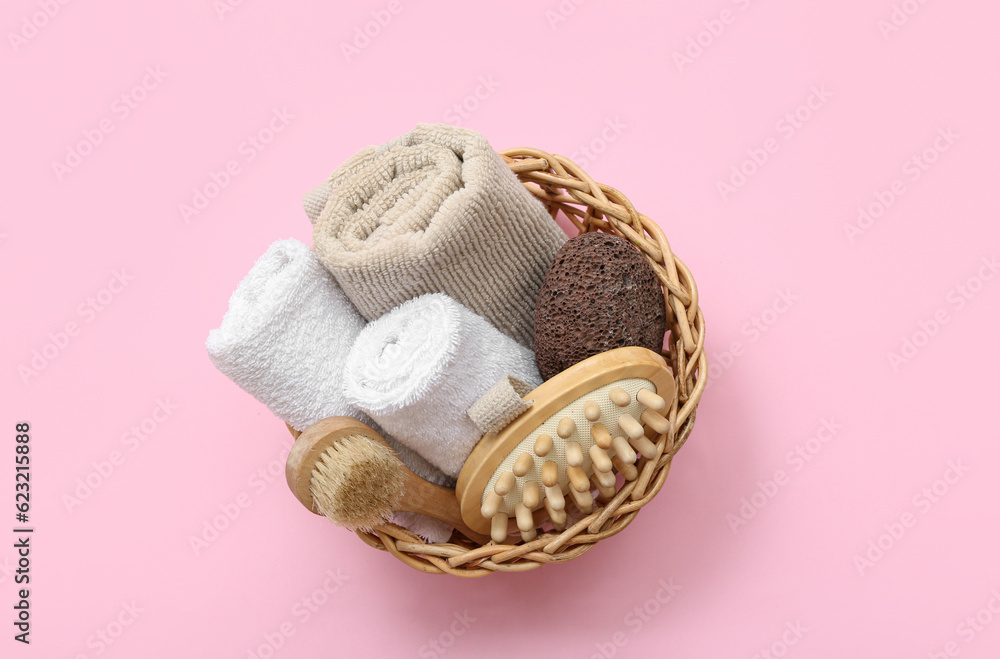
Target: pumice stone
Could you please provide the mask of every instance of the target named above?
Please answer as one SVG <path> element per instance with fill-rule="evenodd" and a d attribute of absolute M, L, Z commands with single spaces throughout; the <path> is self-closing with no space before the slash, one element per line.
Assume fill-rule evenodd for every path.
<path fill-rule="evenodd" d="M 654 271 L 637 248 L 626 240 L 608 233 L 592 232 L 580 235 L 568 241 L 557 253 L 547 273 L 537 301 L 534 319 L 536 359 L 542 376 L 546 379 L 591 356 L 619 347 L 637 346 L 660 352 L 667 327 L 663 291 Z"/>

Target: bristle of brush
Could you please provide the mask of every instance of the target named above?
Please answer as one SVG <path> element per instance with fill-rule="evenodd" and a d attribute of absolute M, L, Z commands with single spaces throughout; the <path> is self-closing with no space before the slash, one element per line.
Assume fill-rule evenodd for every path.
<path fill-rule="evenodd" d="M 399 459 L 389 447 L 362 435 L 344 437 L 325 450 L 313 468 L 310 485 L 316 509 L 333 522 L 353 530 L 369 530 L 390 520 L 403 495 L 404 479 Z"/>

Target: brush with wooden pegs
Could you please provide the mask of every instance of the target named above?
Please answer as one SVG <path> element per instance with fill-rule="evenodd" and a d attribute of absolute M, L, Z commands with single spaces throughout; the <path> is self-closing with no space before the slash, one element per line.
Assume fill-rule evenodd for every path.
<path fill-rule="evenodd" d="M 659 436 L 671 430 L 666 414 L 675 396 L 674 378 L 662 356 L 645 348 L 627 347 L 605 352 L 580 362 L 543 383 L 524 398 L 534 400 L 533 406 L 498 434 L 485 436 L 470 454 L 459 475 L 456 491 L 465 523 L 474 531 L 490 534 L 495 543 L 504 543 L 509 533 L 509 519 L 513 517 L 522 540 L 529 541 L 537 537 L 537 529 L 547 518 L 557 530 L 565 528 L 567 495 L 585 515 L 593 512 L 595 490 L 607 499 L 615 496 L 618 473 L 628 482 L 638 477 L 637 454 L 652 460 L 657 454 L 656 444 L 646 435 Z"/>
<path fill-rule="evenodd" d="M 355 530 L 369 530 L 392 519 L 392 512 L 410 512 L 424 514 L 451 525 L 469 538 L 481 543 L 488 541 L 488 537 L 469 528 L 463 521 L 454 490 L 439 486 L 422 479 L 406 467 L 383 437 L 364 423 L 350 417 L 330 417 L 315 423 L 297 437 L 286 462 L 286 479 L 291 490 L 303 505 L 312 512 L 324 515 L 336 524 Z"/>

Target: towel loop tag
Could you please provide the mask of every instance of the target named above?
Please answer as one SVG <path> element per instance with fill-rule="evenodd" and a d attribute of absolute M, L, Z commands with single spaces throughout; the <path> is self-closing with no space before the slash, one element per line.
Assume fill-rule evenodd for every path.
<path fill-rule="evenodd" d="M 516 377 L 507 375 L 489 389 L 468 409 L 467 414 L 483 434 L 498 433 L 533 405 L 533 400 L 524 400 L 523 396 L 528 395 L 531 390 L 530 386 Z"/>

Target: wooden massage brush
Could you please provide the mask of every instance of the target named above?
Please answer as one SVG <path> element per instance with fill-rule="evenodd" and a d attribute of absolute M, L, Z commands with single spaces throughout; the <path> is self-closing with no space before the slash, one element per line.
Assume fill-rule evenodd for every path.
<path fill-rule="evenodd" d="M 570 497 L 584 515 L 593 512 L 593 490 L 610 499 L 616 494 L 617 472 L 627 481 L 637 479 L 636 454 L 652 460 L 658 452 L 652 439 L 669 432 L 670 423 L 665 416 L 675 397 L 674 378 L 661 355 L 641 347 L 625 347 L 595 355 L 552 377 L 523 398 L 534 401 L 533 406 L 499 433 L 487 435 L 476 445 L 460 472 L 456 490 L 463 520 L 474 532 L 489 533 L 496 543 L 506 542 L 510 517 L 514 516 L 522 541 L 534 540 L 538 528 L 547 518 L 558 531 L 566 527 L 566 497 Z"/>
<path fill-rule="evenodd" d="M 489 538 L 469 528 L 463 521 L 454 490 L 436 485 L 421 478 L 406 467 L 383 437 L 364 423 L 350 417 L 330 417 L 315 423 L 297 437 L 286 462 L 286 480 L 293 493 L 308 510 L 327 517 L 336 524 L 353 529 L 370 529 L 390 520 L 393 512 L 410 512 L 424 514 L 444 522 L 481 544 Z"/>
<path fill-rule="evenodd" d="M 598 354 L 554 376 L 524 397 L 535 404 L 498 434 L 487 434 L 472 451 L 460 472 L 456 491 L 430 483 L 408 469 L 381 435 L 365 424 L 350 417 L 331 417 L 317 422 L 297 436 L 286 463 L 286 479 L 292 492 L 307 509 L 350 529 L 370 529 L 390 520 L 393 512 L 416 512 L 444 521 L 478 543 L 506 541 L 510 516 L 514 517 L 522 540 L 532 540 L 546 517 L 556 529 L 565 528 L 567 495 L 585 515 L 593 511 L 593 489 L 610 499 L 616 492 L 616 472 L 628 481 L 637 479 L 636 454 L 652 459 L 658 450 L 651 439 L 668 432 L 670 423 L 663 415 L 672 403 L 675 391 L 673 377 L 663 357 L 645 348 L 629 347 Z"/>

